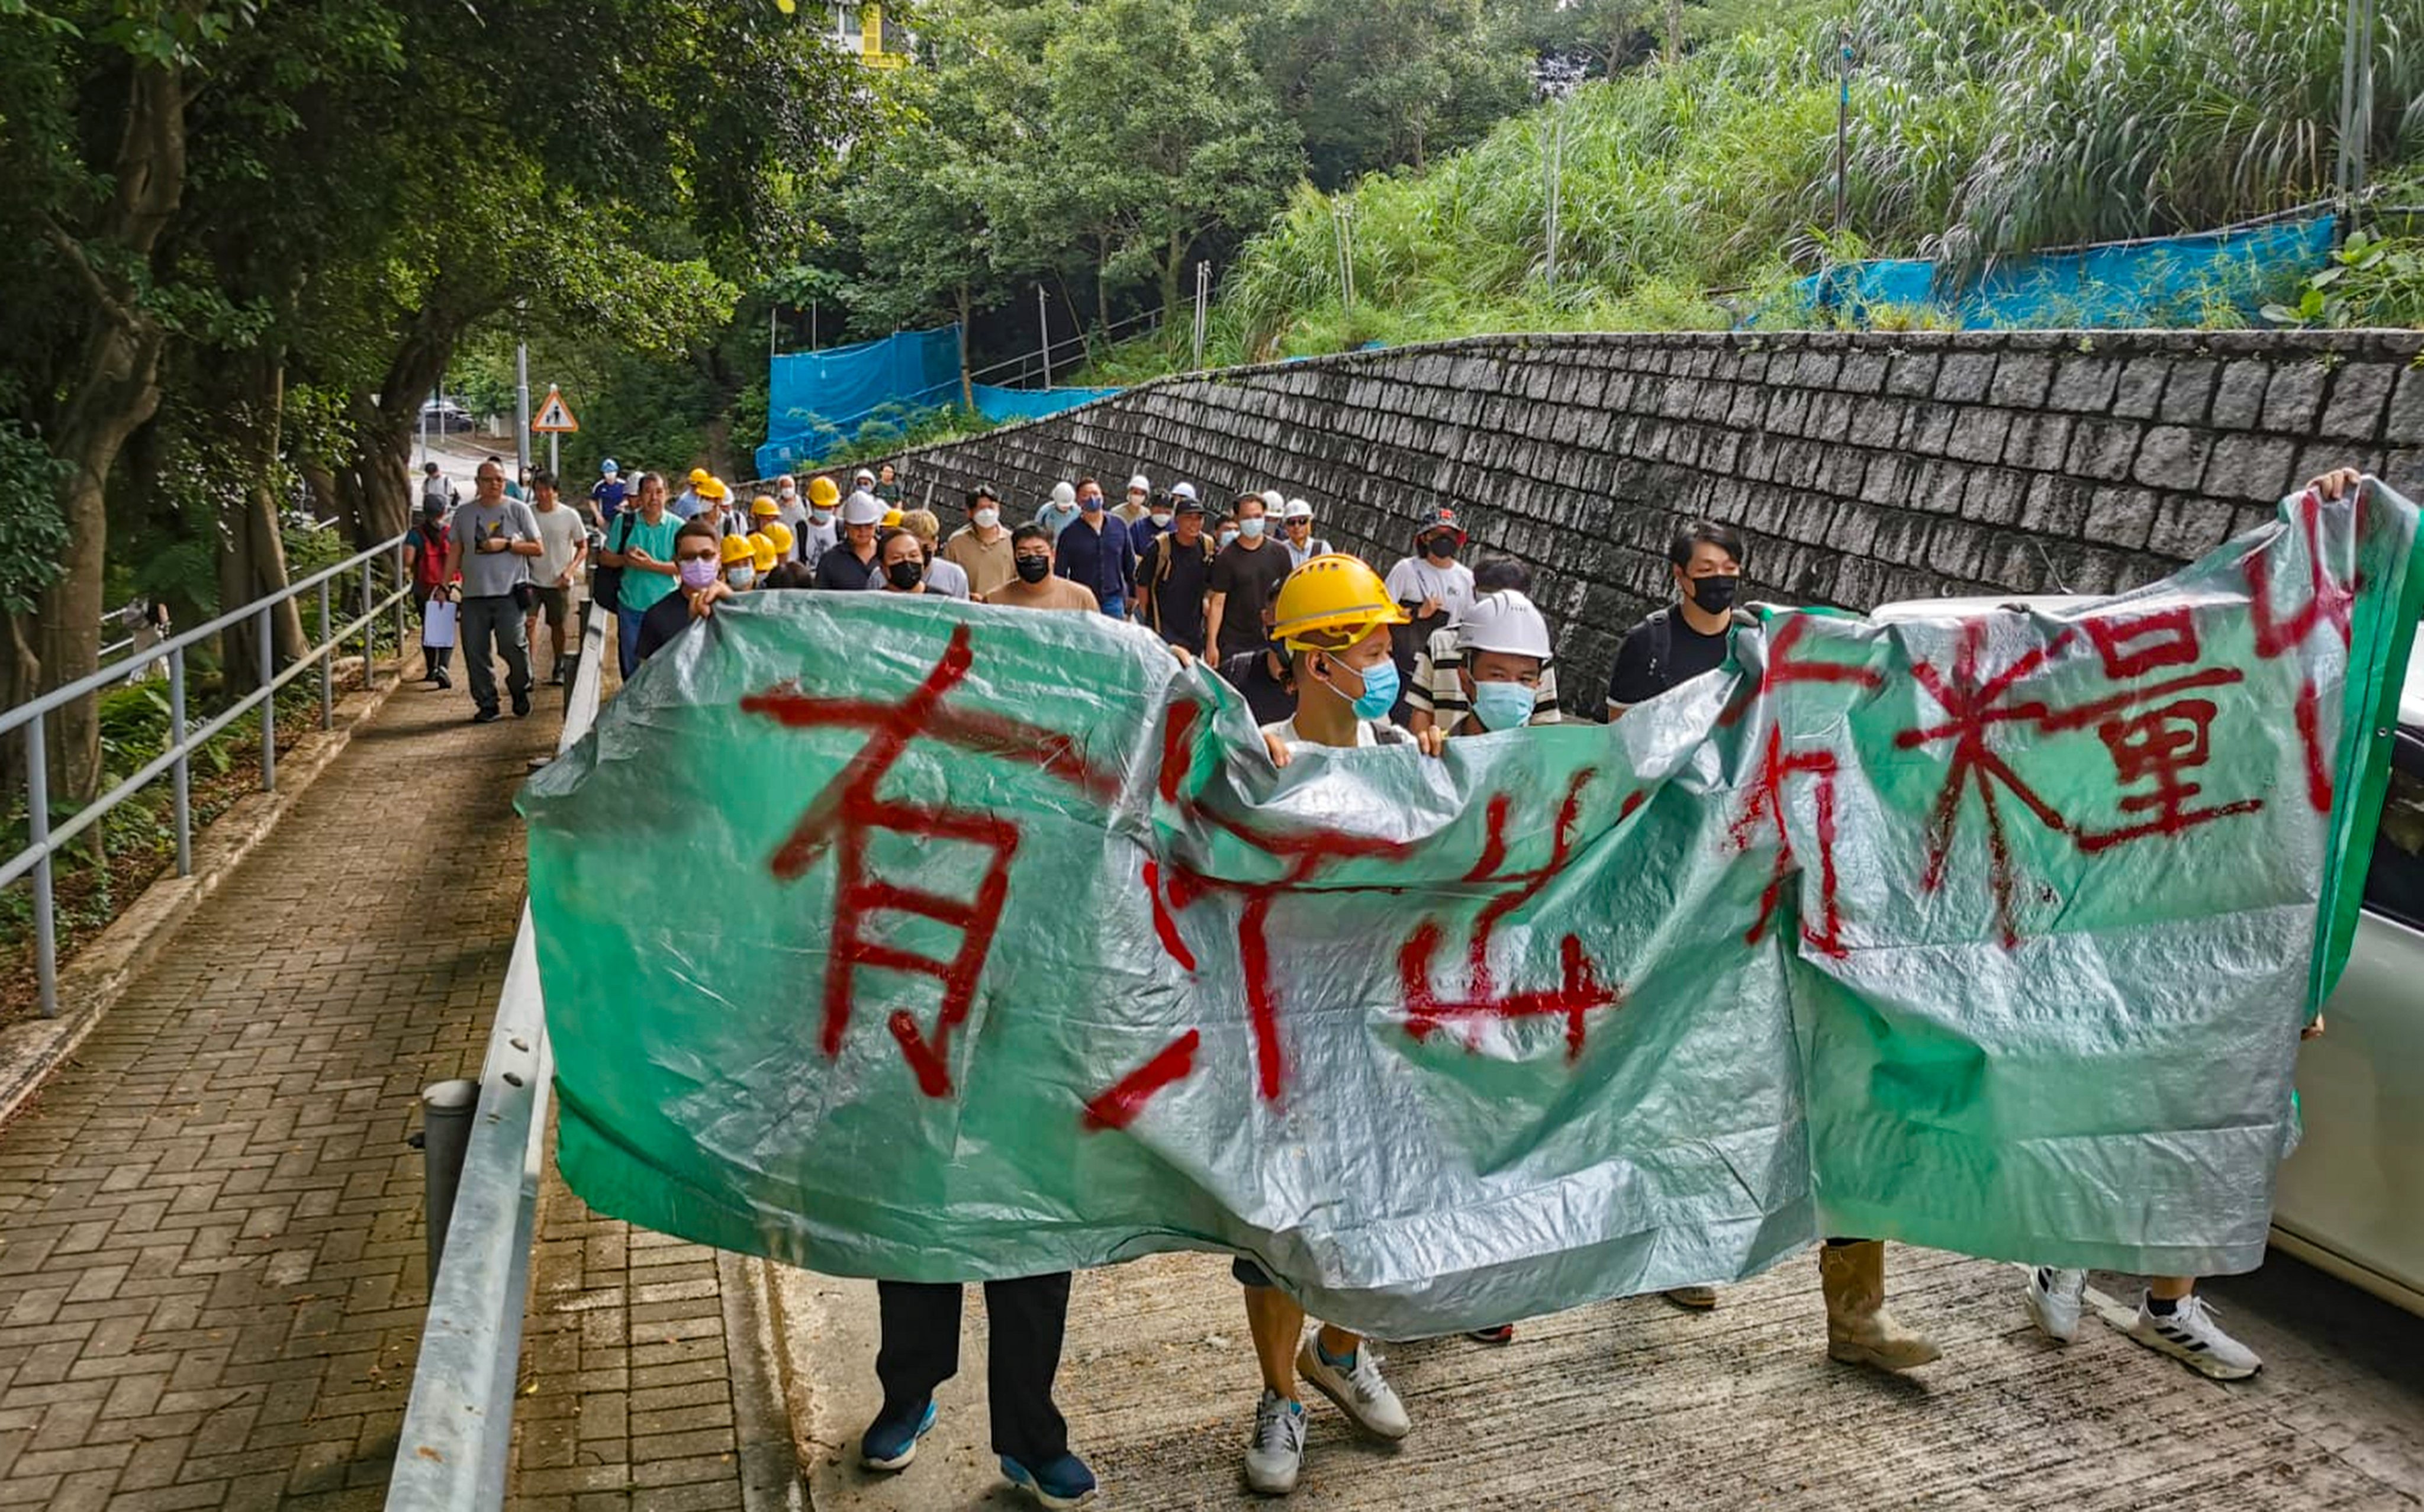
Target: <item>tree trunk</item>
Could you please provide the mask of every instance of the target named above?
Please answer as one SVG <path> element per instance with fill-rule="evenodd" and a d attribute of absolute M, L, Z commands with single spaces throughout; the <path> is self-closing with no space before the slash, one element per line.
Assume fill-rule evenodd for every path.
<path fill-rule="evenodd" d="M 445 370 L 460 325 L 426 306 L 391 359 L 376 393 L 358 390 L 349 396 L 347 409 L 353 431 L 353 457 L 340 486 L 353 497 L 359 546 L 365 548 L 402 533 L 409 525 L 414 506 L 411 450 L 421 405 Z"/>
<path fill-rule="evenodd" d="M 1109 340 L 1110 321 L 1106 263 L 1098 259 L 1096 267 L 1097 323 L 1106 342 Z"/>
<path fill-rule="evenodd" d="M 51 239 L 88 284 L 91 324 L 68 377 L 57 421 L 49 433 L 54 454 L 70 466 L 58 496 L 70 536 L 61 577 L 40 597 L 36 671 L 42 686 L 56 687 L 88 675 L 97 667 L 106 541 L 104 496 L 109 474 L 129 437 L 155 412 L 160 399 L 159 370 L 167 336 L 114 258 L 97 265 L 78 239 L 54 227 Z M 114 197 L 87 238 L 134 261 L 147 261 L 183 198 L 185 152 L 182 69 L 177 65 L 140 64 L 131 73 L 127 114 L 114 167 Z M 63 707 L 48 720 L 52 793 L 79 804 L 97 795 L 102 772 L 96 702 L 88 696 Z"/>
<path fill-rule="evenodd" d="M 1188 246 L 1179 231 L 1173 229 L 1170 233 L 1160 279 L 1162 299 L 1161 315 L 1164 330 L 1168 328 L 1179 298 L 1179 275 Z"/>
<path fill-rule="evenodd" d="M 970 411 L 976 410 L 968 354 L 968 336 L 972 315 L 970 288 L 964 279 L 957 288 L 957 309 L 960 336 L 958 354 L 963 406 Z"/>
<path fill-rule="evenodd" d="M 223 503 L 217 577 L 222 613 L 280 591 L 289 581 L 279 525 L 284 365 L 282 349 L 272 347 L 252 354 L 247 362 L 245 397 L 231 411 L 239 418 L 233 427 L 242 460 L 241 472 Z M 249 615 L 221 631 L 222 669 L 230 691 L 248 691 L 260 685 L 259 621 Z M 296 601 L 287 599 L 269 613 L 273 669 L 298 661 L 308 647 Z"/>

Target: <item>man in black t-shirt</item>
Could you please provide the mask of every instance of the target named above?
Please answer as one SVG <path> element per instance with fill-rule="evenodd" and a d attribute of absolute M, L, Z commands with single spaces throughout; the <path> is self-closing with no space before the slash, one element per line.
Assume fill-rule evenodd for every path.
<path fill-rule="evenodd" d="M 1668 557 L 1679 601 L 1648 616 L 1629 631 L 1619 647 L 1606 697 L 1609 720 L 1619 718 L 1627 708 L 1721 665 L 1729 655 L 1730 632 L 1738 619 L 1735 603 L 1746 550 L 1741 534 L 1730 527 L 1703 519 L 1680 526 L 1671 539 Z"/>
<path fill-rule="evenodd" d="M 1215 557 L 1208 584 L 1207 615 L 1217 656 L 1224 659 L 1265 646 L 1267 639 L 1258 612 L 1295 567 L 1285 544 L 1268 535 L 1265 517 L 1267 506 L 1260 495 L 1241 495 L 1236 510 L 1240 535 Z"/>
<path fill-rule="evenodd" d="M 1215 551 L 1204 531 L 1204 512 L 1203 504 L 1190 495 L 1177 498 L 1174 523 L 1140 553 L 1136 578 L 1140 619 L 1172 644 L 1198 657 L 1205 656 L 1205 604 Z"/>

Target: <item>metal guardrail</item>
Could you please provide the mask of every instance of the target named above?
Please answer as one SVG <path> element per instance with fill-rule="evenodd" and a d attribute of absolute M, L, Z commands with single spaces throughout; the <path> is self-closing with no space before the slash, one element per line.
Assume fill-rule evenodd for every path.
<path fill-rule="evenodd" d="M 503 1506 L 537 1195 L 544 1161 L 552 1058 L 547 1036 L 530 911 L 524 904 L 481 1074 L 478 1099 L 439 1267 L 436 1273 L 386 1504 L 393 1512 L 483 1512 Z M 566 700 L 559 756 L 587 733 L 598 706 L 602 664 L 614 621 L 592 603 L 583 627 L 579 661 Z"/>
<path fill-rule="evenodd" d="M 276 789 L 276 692 L 316 664 L 320 670 L 323 729 L 333 725 L 335 655 L 344 642 L 360 633 L 366 675 L 372 653 L 372 629 L 382 611 L 395 609 L 399 645 L 404 632 L 403 602 L 410 596 L 401 535 L 0 714 L 0 739 L 16 729 L 24 731 L 29 843 L 0 865 L 0 887 L 32 875 L 40 1011 L 45 1018 L 57 1014 L 56 913 L 52 859 L 59 850 L 165 772 L 173 778 L 177 875 L 191 875 L 190 755 L 255 707 L 262 710 L 262 788 Z M 168 662 L 171 742 L 166 751 L 55 828 L 51 825 L 45 722 L 51 713 L 78 699 L 128 681 L 138 670 L 163 660 Z M 260 686 L 208 722 L 189 729 L 186 721 L 186 650 L 249 617 L 254 621 Z M 319 642 L 281 672 L 274 668 L 274 610 L 316 589 Z M 332 632 L 330 583 L 359 569 L 363 613 Z M 374 603 L 374 569 L 379 558 L 393 555 L 399 587 Z"/>

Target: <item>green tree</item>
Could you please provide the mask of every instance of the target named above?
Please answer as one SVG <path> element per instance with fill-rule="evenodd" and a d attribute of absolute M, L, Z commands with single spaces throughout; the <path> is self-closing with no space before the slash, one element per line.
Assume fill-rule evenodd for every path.
<path fill-rule="evenodd" d="M 1155 288 L 1163 308 L 1176 308 L 1182 271 L 1200 242 L 1216 233 L 1251 231 L 1268 221 L 1301 171 L 1297 131 L 1260 97 L 1241 20 L 1221 15 L 1204 0 L 1104 0 L 1073 12 L 1043 51 L 1041 79 L 1051 111 L 1041 132 L 1011 142 L 1012 176 L 995 214 L 1008 224 L 997 265 L 1042 265 L 1072 244 L 1084 249 L 1097 275 L 1099 316 L 1108 326 L 1108 286 L 1125 281 Z"/>
<path fill-rule="evenodd" d="M 1425 166 L 1431 156 L 1475 141 L 1491 123 L 1529 103 L 1534 49 L 1493 36 L 1493 11 L 1480 0 L 1367 0 L 1349 6 L 1327 0 L 1293 0 L 1265 11 L 1252 26 L 1252 51 L 1272 99 L 1301 134 L 1313 181 L 1323 189 L 1334 189 L 1367 172 Z M 1587 8 L 1555 8 L 1561 19 Z"/>

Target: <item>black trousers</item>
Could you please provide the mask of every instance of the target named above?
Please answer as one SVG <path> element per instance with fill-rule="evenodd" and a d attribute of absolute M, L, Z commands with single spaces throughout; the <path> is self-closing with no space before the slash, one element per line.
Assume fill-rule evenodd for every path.
<path fill-rule="evenodd" d="M 1069 1272 L 984 1283 L 989 1332 L 987 1388 L 994 1453 L 1013 1457 L 1030 1469 L 1067 1452 L 1067 1424 L 1051 1398 L 1060 1356 L 1071 1284 Z M 883 1337 L 875 1367 L 885 1394 L 884 1415 L 890 1416 L 924 1400 L 957 1370 L 963 1286 L 883 1281 L 878 1282 Z"/>

